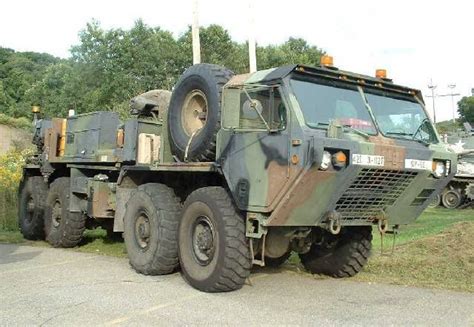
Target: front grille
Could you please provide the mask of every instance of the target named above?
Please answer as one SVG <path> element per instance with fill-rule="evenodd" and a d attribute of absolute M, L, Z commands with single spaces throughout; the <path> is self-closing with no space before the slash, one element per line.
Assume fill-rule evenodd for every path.
<path fill-rule="evenodd" d="M 390 206 L 394 204 L 407 188 L 416 176 L 417 172 L 402 171 L 382 169 L 366 169 L 361 171 L 352 183 L 339 199 L 336 205 L 336 211 L 341 214 L 342 221 L 362 221 L 369 222 L 376 218 Z"/>

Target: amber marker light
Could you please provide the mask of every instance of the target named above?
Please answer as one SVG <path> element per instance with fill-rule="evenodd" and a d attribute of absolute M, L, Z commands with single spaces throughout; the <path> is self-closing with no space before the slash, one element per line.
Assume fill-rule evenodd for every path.
<path fill-rule="evenodd" d="M 294 165 L 295 165 L 299 163 L 299 156 L 295 154 L 293 156 L 292 154 L 291 161 Z"/>
<path fill-rule="evenodd" d="M 335 167 L 342 168 L 346 166 L 347 161 L 347 157 L 345 153 L 341 151 L 339 151 L 334 154 L 333 153 L 332 160 L 333 164 Z"/>
<path fill-rule="evenodd" d="M 376 75 L 375 73 L 376 78 L 382 79 L 386 79 L 387 77 L 387 71 L 384 69 L 376 69 Z"/>
<path fill-rule="evenodd" d="M 333 65 L 333 57 L 328 55 L 323 55 L 320 60 L 321 65 L 323 66 L 332 67 Z"/>

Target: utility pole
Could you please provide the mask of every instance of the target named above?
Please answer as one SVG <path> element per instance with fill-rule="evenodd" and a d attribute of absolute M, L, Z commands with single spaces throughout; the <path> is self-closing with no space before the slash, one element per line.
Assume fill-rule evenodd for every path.
<path fill-rule="evenodd" d="M 193 0 L 192 8 L 193 12 L 192 31 L 192 38 L 193 60 L 193 64 L 198 64 L 201 62 L 200 45 L 199 27 L 198 14 L 198 0 Z"/>
<path fill-rule="evenodd" d="M 256 44 L 254 32 L 255 30 L 255 26 L 254 11 L 252 1 L 254 0 L 249 0 L 249 32 L 249 37 L 248 41 L 249 45 L 249 61 L 250 73 L 256 72 L 257 70 L 256 49 Z"/>
<path fill-rule="evenodd" d="M 435 93 L 434 93 L 437 86 L 432 84 L 434 83 L 433 82 L 431 78 L 430 81 L 430 85 L 429 83 L 428 87 L 431 91 L 431 96 L 426 96 L 432 98 L 433 114 L 433 120 L 435 124 L 436 122 L 436 117 L 435 100 Z"/>
<path fill-rule="evenodd" d="M 453 123 L 455 123 L 455 109 L 454 100 L 454 96 L 458 96 L 461 94 L 457 93 L 454 93 L 454 89 L 456 86 L 456 84 L 449 84 L 448 87 L 452 91 L 448 94 L 444 94 L 440 95 L 437 96 L 442 97 L 451 96 L 452 111 L 453 119 Z"/>

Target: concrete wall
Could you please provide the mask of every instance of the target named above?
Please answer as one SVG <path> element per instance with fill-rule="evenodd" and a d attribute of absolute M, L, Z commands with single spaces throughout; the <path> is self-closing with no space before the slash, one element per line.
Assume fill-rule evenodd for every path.
<path fill-rule="evenodd" d="M 31 145 L 32 134 L 27 132 L 27 131 L 10 127 L 11 126 L 0 125 L 0 155 L 5 153 L 12 147 L 16 146 L 22 148 L 27 147 Z"/>

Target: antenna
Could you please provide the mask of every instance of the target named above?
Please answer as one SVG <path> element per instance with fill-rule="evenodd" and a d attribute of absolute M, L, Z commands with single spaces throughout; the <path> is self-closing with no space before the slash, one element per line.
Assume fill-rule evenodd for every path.
<path fill-rule="evenodd" d="M 201 62 L 200 45 L 199 27 L 198 14 L 198 8 L 199 10 L 198 4 L 198 0 L 193 0 L 192 8 L 193 12 L 192 33 L 192 38 L 193 60 L 193 64 L 198 64 Z"/>

